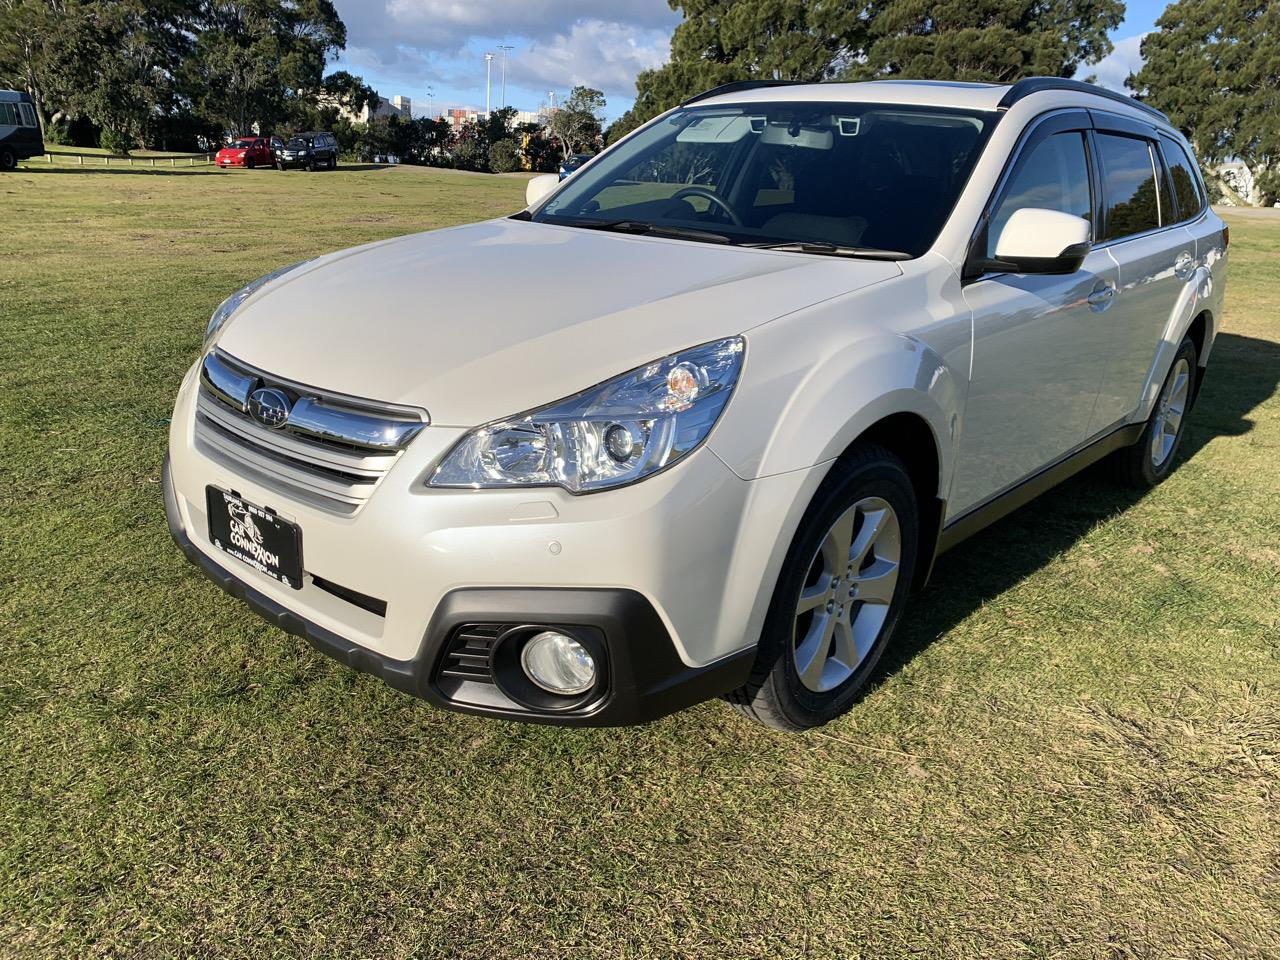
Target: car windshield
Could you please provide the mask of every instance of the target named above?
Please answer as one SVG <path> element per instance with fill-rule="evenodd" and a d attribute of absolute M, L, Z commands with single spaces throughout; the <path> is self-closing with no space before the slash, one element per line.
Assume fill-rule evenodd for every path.
<path fill-rule="evenodd" d="M 238 149 L 247 149 L 252 147 L 258 142 L 254 139 L 241 139 L 236 142 L 234 146 Z"/>
<path fill-rule="evenodd" d="M 922 255 L 936 239 L 997 119 L 995 113 L 879 104 L 793 102 L 686 108 L 644 129 L 575 175 L 532 219 L 544 223 L 656 233 L 759 246 L 791 245 L 801 252 L 863 254 L 884 251 L 911 257 Z"/>
<path fill-rule="evenodd" d="M 288 139 L 287 146 L 296 149 L 303 149 L 309 147 L 309 141 L 303 138 L 297 137 Z"/>

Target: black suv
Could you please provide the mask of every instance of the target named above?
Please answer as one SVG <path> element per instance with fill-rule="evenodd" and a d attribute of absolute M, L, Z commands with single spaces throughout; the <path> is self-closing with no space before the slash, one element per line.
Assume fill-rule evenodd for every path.
<path fill-rule="evenodd" d="M 292 136 L 285 142 L 283 150 L 278 153 L 277 158 L 280 168 L 301 167 L 311 171 L 321 168 L 335 169 L 338 165 L 338 146 L 335 138 L 332 134 L 323 132 L 309 132 Z"/>

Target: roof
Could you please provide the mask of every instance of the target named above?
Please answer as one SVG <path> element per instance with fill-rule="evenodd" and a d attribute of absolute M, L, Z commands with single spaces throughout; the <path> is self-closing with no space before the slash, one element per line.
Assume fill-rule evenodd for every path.
<path fill-rule="evenodd" d="M 0 90 L 0 102 L 22 102 L 33 103 L 31 96 L 25 92 L 10 90 Z"/>
<path fill-rule="evenodd" d="M 1169 122 L 1162 113 L 1132 98 L 1096 85 L 1061 78 L 1035 77 L 1020 80 L 1013 84 L 918 80 L 879 80 L 860 82 L 804 83 L 785 81 L 749 81 L 727 84 L 686 100 L 685 104 L 713 100 L 717 103 L 763 103 L 802 100 L 813 102 L 868 102 L 904 105 L 931 106 L 986 111 L 1002 110 L 1031 95 L 1051 91 L 1066 91 L 1122 103 L 1164 123 Z"/>

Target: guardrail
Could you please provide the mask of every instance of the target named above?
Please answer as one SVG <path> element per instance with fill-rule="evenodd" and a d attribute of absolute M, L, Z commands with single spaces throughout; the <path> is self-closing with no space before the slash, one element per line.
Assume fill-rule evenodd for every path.
<path fill-rule="evenodd" d="M 137 166 L 153 168 L 163 166 L 196 166 L 214 164 L 214 157 L 213 153 L 168 156 L 164 157 L 137 157 L 122 155 L 59 152 L 45 152 L 44 157 L 48 164 L 65 161 L 79 166 L 94 165 L 108 166 L 114 164 L 126 164 L 131 167 Z"/>

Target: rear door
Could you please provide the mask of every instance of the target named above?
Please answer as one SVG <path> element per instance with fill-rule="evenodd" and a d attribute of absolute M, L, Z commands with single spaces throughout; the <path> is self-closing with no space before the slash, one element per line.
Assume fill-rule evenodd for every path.
<path fill-rule="evenodd" d="M 1137 414 L 1154 372 L 1153 366 L 1164 335 L 1183 296 L 1189 292 L 1195 276 L 1195 238 L 1181 225 L 1154 126 L 1101 111 L 1093 111 L 1095 126 L 1093 138 L 1103 195 L 1101 246 L 1115 258 L 1119 272 L 1118 290 L 1105 334 L 1109 346 L 1090 432 L 1101 432 Z"/>
<path fill-rule="evenodd" d="M 1107 350 L 1105 338 L 1117 281 L 1116 265 L 1104 248 L 1090 252 L 1079 271 L 1069 275 L 990 274 L 967 279 L 963 294 L 974 315 L 971 378 L 961 431 L 960 452 L 949 502 L 949 516 L 956 516 L 980 505 L 1066 456 L 1086 440 Z M 1016 209 L 1043 208 L 1074 214 L 1097 224 L 1097 208 L 1087 135 L 1092 121 L 1084 110 L 1054 113 L 1034 124 L 1017 151 L 974 243 L 993 255 L 1002 228 Z"/>

